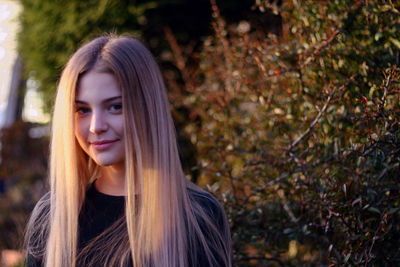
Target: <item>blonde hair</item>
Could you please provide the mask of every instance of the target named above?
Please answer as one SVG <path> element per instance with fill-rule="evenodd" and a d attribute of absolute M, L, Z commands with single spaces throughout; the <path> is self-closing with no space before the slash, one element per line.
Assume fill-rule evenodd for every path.
<path fill-rule="evenodd" d="M 77 266 L 77 261 L 89 251 L 94 251 L 95 258 L 104 262 L 104 266 L 125 266 L 130 260 L 135 267 L 148 266 L 159 266 L 166 267 L 187 266 L 190 257 L 195 263 L 198 251 L 204 251 L 210 266 L 222 265 L 231 267 L 231 250 L 229 229 L 224 213 L 221 213 L 223 231 L 204 207 L 198 200 L 199 196 L 207 198 L 217 209 L 223 209 L 215 200 L 185 178 L 179 158 L 174 127 L 170 112 L 165 86 L 158 66 L 151 54 L 143 44 L 134 38 L 118 36 L 102 36 L 81 47 L 71 58 L 64 69 L 58 87 L 52 123 L 52 131 L 50 165 L 50 193 L 40 201 L 32 213 L 27 232 L 27 252 L 37 257 L 41 256 L 46 267 L 60 266 L 73 267 Z M 122 94 L 124 120 L 126 185 L 125 212 L 124 216 L 78 254 L 77 249 L 78 216 L 84 200 L 87 188 L 96 177 L 98 166 L 83 152 L 74 136 L 74 104 L 76 88 L 80 77 L 85 73 L 91 71 L 112 73 L 119 84 Z M 102 238 L 107 241 L 105 246 L 94 242 Z M 188 188 L 194 190 L 192 194 L 188 193 Z M 135 199 L 135 191 L 139 193 Z"/>

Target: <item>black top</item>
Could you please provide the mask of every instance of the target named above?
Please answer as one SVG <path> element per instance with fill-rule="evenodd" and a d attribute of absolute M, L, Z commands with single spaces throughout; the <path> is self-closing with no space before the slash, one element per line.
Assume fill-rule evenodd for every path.
<path fill-rule="evenodd" d="M 78 253 L 91 240 L 103 232 L 124 215 L 125 200 L 125 196 L 114 196 L 105 194 L 98 191 L 93 184 L 88 189 L 82 209 L 79 216 Z M 216 200 L 209 193 L 200 193 L 194 190 L 188 189 L 190 197 L 200 204 L 211 217 L 211 218 L 216 220 L 216 224 L 222 232 L 225 226 L 224 212 Z M 193 266 L 204 267 L 209 266 L 208 262 L 203 252 L 199 251 L 197 257 L 197 264 L 194 264 L 190 258 L 189 261 L 189 266 Z M 42 267 L 43 263 L 41 258 L 34 258 L 32 255 L 28 254 L 26 267 Z M 200 218 L 200 227 L 204 229 L 202 223 Z M 202 231 L 206 234 L 209 231 Z M 79 264 L 79 266 L 84 266 L 84 264 Z M 215 254 L 217 258 L 219 257 Z"/>

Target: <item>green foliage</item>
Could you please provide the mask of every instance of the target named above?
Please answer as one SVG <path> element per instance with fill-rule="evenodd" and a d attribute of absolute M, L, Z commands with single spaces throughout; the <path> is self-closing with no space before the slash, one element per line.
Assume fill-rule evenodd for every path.
<path fill-rule="evenodd" d="M 239 266 L 287 266 L 328 264 L 339 265 L 371 265 L 382 266 L 400 263 L 400 230 L 399 225 L 400 199 L 398 174 L 400 170 L 399 87 L 400 78 L 399 61 L 400 24 L 399 7 L 389 1 L 284 1 L 283 7 L 274 6 L 268 1 L 257 1 L 258 10 L 265 11 L 271 8 L 284 19 L 282 36 L 264 34 L 246 21 L 227 27 L 214 4 L 214 35 L 206 39 L 201 56 L 198 86 L 180 103 L 191 111 L 191 120 L 184 129 L 197 149 L 201 184 L 211 183 L 210 190 L 221 196 L 230 217 L 235 248 L 235 259 Z"/>
<path fill-rule="evenodd" d="M 40 88 L 44 93 L 47 109 L 51 107 L 58 78 L 61 70 L 71 54 L 83 43 L 102 33 L 107 32 L 138 34 L 141 21 L 144 12 L 148 9 L 156 7 L 156 2 L 149 2 L 139 5 L 129 4 L 129 2 L 116 0 L 88 1 L 77 1 L 23 0 L 22 4 L 24 8 L 21 17 L 22 31 L 19 35 L 19 49 L 22 53 L 28 75 L 40 82 Z"/>

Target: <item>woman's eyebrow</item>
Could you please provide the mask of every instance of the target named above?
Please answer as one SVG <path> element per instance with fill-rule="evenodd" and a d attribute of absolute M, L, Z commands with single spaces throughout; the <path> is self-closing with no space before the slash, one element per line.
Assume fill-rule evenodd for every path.
<path fill-rule="evenodd" d="M 114 97 L 108 98 L 102 101 L 102 103 L 106 103 L 111 102 L 115 100 L 123 98 L 120 96 L 116 96 Z M 75 103 L 78 104 L 87 104 L 87 102 L 80 100 L 75 100 Z"/>
<path fill-rule="evenodd" d="M 122 99 L 122 97 L 120 96 L 116 96 L 114 97 L 108 98 L 102 101 L 104 103 L 112 102 L 113 101 L 118 99 Z"/>

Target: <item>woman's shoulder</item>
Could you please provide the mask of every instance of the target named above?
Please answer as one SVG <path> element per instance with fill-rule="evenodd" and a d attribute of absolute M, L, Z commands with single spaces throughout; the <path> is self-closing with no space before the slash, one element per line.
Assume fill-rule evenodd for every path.
<path fill-rule="evenodd" d="M 32 215 L 34 215 L 36 217 L 41 217 L 49 213 L 50 211 L 50 191 L 46 193 L 37 201 L 37 202 L 33 210 Z"/>
<path fill-rule="evenodd" d="M 39 200 L 34 207 L 29 220 L 27 228 L 29 233 L 34 236 L 40 233 L 49 222 L 48 222 L 50 214 L 50 192 L 46 192 Z"/>
<path fill-rule="evenodd" d="M 191 201 L 196 203 L 208 216 L 211 219 L 216 223 L 218 228 L 224 228 L 227 221 L 226 215 L 223 207 L 217 199 L 210 193 L 200 188 L 192 187 L 188 187 L 188 191 L 189 197 Z M 201 216 L 201 213 L 197 213 L 198 216 Z"/>
<path fill-rule="evenodd" d="M 27 225 L 26 233 L 26 237 L 28 242 L 27 245 L 30 245 L 40 238 L 39 237 L 46 233 L 49 225 L 50 209 L 50 192 L 48 192 L 42 196 L 36 204 L 32 212 Z"/>
<path fill-rule="evenodd" d="M 37 203 L 37 204 L 42 203 L 46 203 L 48 202 L 49 204 L 50 198 L 50 191 L 47 192 L 41 197 Z"/>
<path fill-rule="evenodd" d="M 30 218 L 28 223 L 25 235 L 25 245 L 27 256 L 27 266 L 42 266 L 42 259 L 45 252 L 45 243 L 48 231 L 49 222 L 50 206 L 50 192 L 47 192 L 42 196 L 36 204 L 33 210 Z"/>
<path fill-rule="evenodd" d="M 231 250 L 231 240 L 228 220 L 223 207 L 219 201 L 210 193 L 194 185 L 187 188 L 190 200 L 194 208 L 194 212 L 200 227 L 202 234 L 201 234 L 208 244 L 208 248 L 212 253 L 214 260 L 208 257 L 203 249 L 195 248 L 199 251 L 198 258 L 190 258 L 191 263 L 196 262 L 198 263 L 190 266 L 230 266 Z"/>
<path fill-rule="evenodd" d="M 199 204 L 204 208 L 208 209 L 211 212 L 215 212 L 222 211 L 223 209 L 219 201 L 210 193 L 202 189 L 193 187 L 189 187 L 191 188 L 188 188 L 189 197 L 193 200 L 197 202 Z"/>

